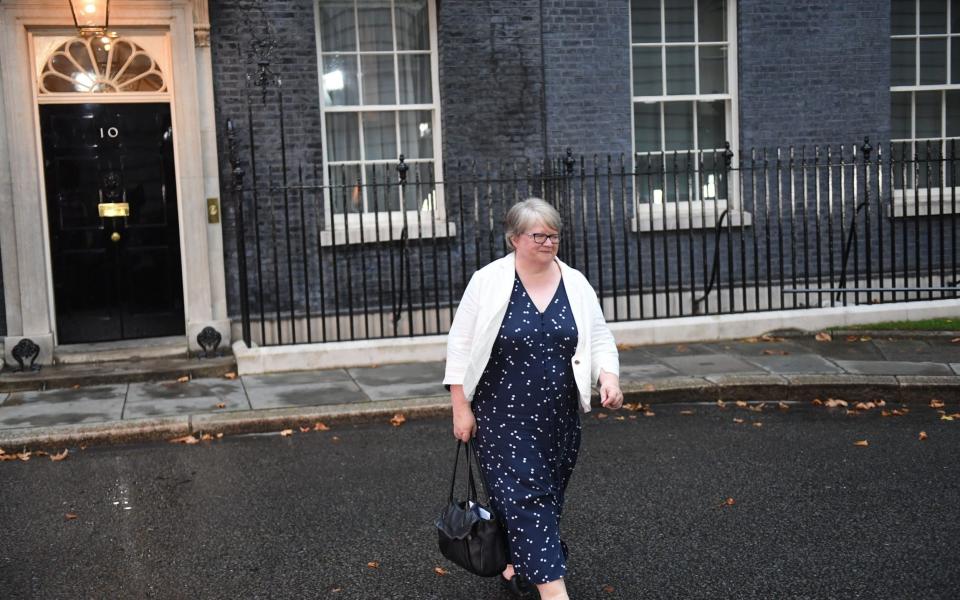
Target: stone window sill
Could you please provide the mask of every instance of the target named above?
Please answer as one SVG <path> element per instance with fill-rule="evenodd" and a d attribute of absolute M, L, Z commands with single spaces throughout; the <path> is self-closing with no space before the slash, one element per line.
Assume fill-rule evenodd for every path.
<path fill-rule="evenodd" d="M 402 219 L 394 219 L 392 224 L 381 217 L 379 226 L 375 223 L 350 223 L 346 227 L 341 223 L 336 224 L 333 231 L 328 229 L 321 232 L 320 237 L 321 246 L 332 246 L 387 243 L 393 243 L 402 241 L 404 225 Z M 456 236 L 456 223 L 438 220 L 434 221 L 429 219 L 419 222 L 408 219 L 406 239 L 412 240 L 452 238 Z"/>
<path fill-rule="evenodd" d="M 891 218 L 903 218 L 960 214 L 960 191 L 953 188 L 944 188 L 941 203 L 941 192 L 939 188 L 929 190 L 922 188 L 907 192 L 895 190 L 893 196 L 893 203 L 887 205 L 887 216 Z"/>
<path fill-rule="evenodd" d="M 672 202 L 651 204 L 647 203 L 638 204 L 637 215 L 631 219 L 631 232 L 639 232 L 706 229 L 729 226 L 733 227 L 750 226 L 752 222 L 752 213 L 731 207 L 725 218 L 719 219 L 728 206 L 727 200 L 720 201 L 686 202 L 676 203 Z"/>

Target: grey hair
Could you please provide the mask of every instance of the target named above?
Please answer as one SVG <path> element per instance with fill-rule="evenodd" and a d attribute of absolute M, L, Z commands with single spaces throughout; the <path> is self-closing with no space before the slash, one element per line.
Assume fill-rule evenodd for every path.
<path fill-rule="evenodd" d="M 540 198 L 531 197 L 515 204 L 509 209 L 504 219 L 506 245 L 511 250 L 515 250 L 511 238 L 518 235 L 522 235 L 530 227 L 541 221 L 546 227 L 556 230 L 559 234 L 562 228 L 562 221 L 561 216 L 555 208 Z"/>

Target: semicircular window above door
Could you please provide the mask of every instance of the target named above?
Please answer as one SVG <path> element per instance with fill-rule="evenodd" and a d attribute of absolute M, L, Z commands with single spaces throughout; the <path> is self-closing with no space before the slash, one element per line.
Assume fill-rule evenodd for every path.
<path fill-rule="evenodd" d="M 93 37 L 88 38 L 76 37 L 64 43 L 51 53 L 40 75 L 39 94 L 91 93 L 167 92 L 167 85 L 161 68 L 149 53 L 136 43 L 125 38 Z"/>

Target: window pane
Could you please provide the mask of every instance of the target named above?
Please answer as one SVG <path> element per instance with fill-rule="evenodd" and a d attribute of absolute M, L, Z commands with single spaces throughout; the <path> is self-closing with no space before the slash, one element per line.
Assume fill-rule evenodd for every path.
<path fill-rule="evenodd" d="M 947 84 L 946 71 L 946 39 L 940 38 L 932 39 L 920 39 L 920 85 L 926 85 Z"/>
<path fill-rule="evenodd" d="M 900 40 L 896 39 L 891 41 L 892 54 L 891 59 L 891 84 L 895 86 L 900 85 L 915 85 L 916 81 L 915 64 L 915 58 L 916 40 L 912 39 L 906 40 Z"/>
<path fill-rule="evenodd" d="M 712 199 L 716 198 L 723 199 L 727 199 L 728 181 L 725 160 L 723 152 L 712 151 L 714 152 L 703 152 L 701 155 L 702 164 L 701 181 L 701 191 L 703 199 Z"/>
<path fill-rule="evenodd" d="M 423 104 L 432 102 L 432 87 L 430 55 L 426 54 L 416 54 L 412 55 L 398 55 L 400 84 L 400 104 Z"/>
<path fill-rule="evenodd" d="M 376 104 L 395 104 L 396 100 L 393 67 L 393 55 L 362 55 L 361 59 L 363 91 L 363 104 L 369 105 Z"/>
<path fill-rule="evenodd" d="M 946 33 L 947 25 L 946 4 L 946 0 L 920 0 L 920 34 L 927 34 Z"/>
<path fill-rule="evenodd" d="M 429 214 L 436 210 L 436 189 L 429 183 L 433 175 L 431 171 L 432 163 L 411 163 L 407 178 L 407 182 L 403 187 L 398 186 L 400 194 L 402 194 L 404 207 L 407 210 L 419 210 L 425 213 L 421 218 L 429 218 Z M 429 224 L 425 222 L 426 230 L 429 231 Z"/>
<path fill-rule="evenodd" d="M 693 148 L 693 102 L 666 102 L 664 108 L 665 150 L 685 150 Z"/>
<path fill-rule="evenodd" d="M 696 160 L 694 156 L 679 152 L 665 155 L 666 169 L 666 192 L 664 200 L 669 203 L 677 201 L 684 202 L 690 200 L 689 190 L 694 180 L 693 166 Z M 691 168 L 687 169 L 689 164 Z"/>
<path fill-rule="evenodd" d="M 666 48 L 667 74 L 667 94 L 671 95 L 690 94 L 695 94 L 694 47 L 670 47 Z"/>
<path fill-rule="evenodd" d="M 694 26 L 694 0 L 670 0 L 665 3 L 665 38 L 667 42 L 693 42 L 695 33 Z"/>
<path fill-rule="evenodd" d="M 358 118 L 356 113 L 327 113 L 326 118 L 327 150 L 327 157 L 329 161 L 347 161 L 360 159 Z"/>
<path fill-rule="evenodd" d="M 913 165 L 911 162 L 913 154 L 912 145 L 910 142 L 893 143 L 891 156 L 894 163 L 894 186 L 897 190 L 905 188 L 904 180 L 908 188 L 912 187 L 912 175 Z"/>
<path fill-rule="evenodd" d="M 320 27 L 321 47 L 323 52 L 350 51 L 356 50 L 356 38 L 353 2 L 330 2 L 322 1 L 320 5 Z"/>
<path fill-rule="evenodd" d="M 942 93 L 937 90 L 932 92 L 916 92 L 916 139 L 941 137 L 941 97 Z"/>
<path fill-rule="evenodd" d="M 654 42 L 661 42 L 661 37 L 660 0 L 631 0 L 632 41 L 635 43 Z"/>
<path fill-rule="evenodd" d="M 661 150 L 660 103 L 648 104 L 635 103 L 634 108 L 635 152 L 657 152 Z"/>
<path fill-rule="evenodd" d="M 359 164 L 331 166 L 329 173 L 329 179 L 331 186 L 329 191 L 334 215 L 342 214 L 346 211 L 353 213 L 361 212 L 363 203 L 362 198 L 361 176 Z"/>
<path fill-rule="evenodd" d="M 949 137 L 960 137 L 960 91 L 956 90 L 948 90 L 946 93 L 946 135 Z"/>
<path fill-rule="evenodd" d="M 891 135 L 893 139 L 912 139 L 911 106 L 911 92 L 891 93 Z"/>
<path fill-rule="evenodd" d="M 698 0 L 699 38 L 699 42 L 705 42 L 726 41 L 725 0 Z"/>
<path fill-rule="evenodd" d="M 334 106 L 357 105 L 359 100 L 357 77 L 357 63 L 356 56 L 348 55 L 323 55 L 323 87 L 325 96 L 324 101 L 325 105 Z"/>
<path fill-rule="evenodd" d="M 398 159 L 396 141 L 395 112 L 362 112 L 365 160 Z"/>
<path fill-rule="evenodd" d="M 726 67 L 727 63 L 726 54 L 727 46 L 701 46 L 699 50 L 700 58 L 700 94 L 726 93 Z"/>
<path fill-rule="evenodd" d="M 396 0 L 395 9 L 395 19 L 397 46 L 398 50 L 430 50 L 429 25 L 429 15 L 426 0 Z"/>
<path fill-rule="evenodd" d="M 725 118 L 725 101 L 715 101 L 713 102 L 697 102 L 698 137 L 699 147 L 703 149 L 722 149 L 726 137 Z"/>
<path fill-rule="evenodd" d="M 951 53 L 951 83 L 960 83 L 960 37 L 954 37 L 950 39 Z"/>
<path fill-rule="evenodd" d="M 366 187 L 366 204 L 368 212 L 381 212 L 389 210 L 398 210 L 399 204 L 399 181 L 396 169 L 396 163 L 378 164 L 365 165 Z M 408 180 L 413 178 L 408 176 Z"/>
<path fill-rule="evenodd" d="M 400 111 L 400 153 L 411 159 L 424 158 L 433 158 L 433 124 L 432 111 Z"/>
<path fill-rule="evenodd" d="M 916 35 L 916 9 L 915 0 L 892 0 L 891 7 L 891 35 Z"/>
<path fill-rule="evenodd" d="M 658 96 L 662 94 L 661 48 L 633 48 L 633 95 L 638 96 Z"/>
<path fill-rule="evenodd" d="M 359 31 L 360 51 L 385 51 L 393 50 L 392 21 L 389 0 L 366 0 L 358 4 L 357 11 Z"/>
<path fill-rule="evenodd" d="M 951 12 L 951 28 L 950 26 L 951 33 L 960 33 L 960 0 L 950 0 L 951 4 L 950 8 Z"/>

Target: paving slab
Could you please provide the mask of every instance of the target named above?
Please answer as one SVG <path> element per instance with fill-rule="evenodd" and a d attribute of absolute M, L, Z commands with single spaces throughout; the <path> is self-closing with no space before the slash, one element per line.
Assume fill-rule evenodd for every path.
<path fill-rule="evenodd" d="M 370 401 L 368 397 L 344 369 L 313 371 L 243 376 L 242 379 L 251 407 L 255 409 L 264 409 L 303 406 L 313 406 L 365 402 Z"/>
<path fill-rule="evenodd" d="M 912 339 L 900 339 L 890 340 L 873 338 L 873 343 L 881 352 L 886 360 L 894 361 L 917 362 L 921 361 L 936 362 L 946 361 L 946 358 L 941 358 L 927 341 Z"/>
<path fill-rule="evenodd" d="M 736 372 L 741 373 L 753 373 L 764 374 L 763 370 L 737 357 L 724 354 L 702 354 L 704 355 L 664 357 L 659 359 L 664 363 L 685 375 L 701 376 Z"/>
<path fill-rule="evenodd" d="M 960 342 L 951 342 L 950 339 L 960 339 L 960 335 L 953 338 L 938 338 L 925 340 L 929 344 L 934 357 L 932 361 L 949 362 L 960 362 Z"/>
<path fill-rule="evenodd" d="M 244 410 L 251 408 L 241 380 L 201 379 L 182 383 L 172 382 L 137 383 L 130 384 L 123 415 L 124 419 L 130 418 L 151 417 L 208 412 Z"/>
<path fill-rule="evenodd" d="M 817 373 L 840 373 L 844 372 L 836 364 L 815 354 L 793 354 L 785 356 L 774 355 L 766 356 L 756 356 L 742 357 L 748 362 L 776 374 Z"/>
<path fill-rule="evenodd" d="M 862 360 L 883 360 L 884 356 L 876 346 L 871 341 L 863 342 L 859 341 L 848 342 L 843 339 L 834 338 L 833 342 L 818 342 L 812 335 L 808 337 L 794 338 L 790 341 L 796 344 L 807 348 L 807 352 L 819 355 L 829 359 Z"/>
<path fill-rule="evenodd" d="M 763 341 L 758 339 L 758 342 L 746 342 L 742 340 L 736 340 L 724 342 L 719 342 L 708 344 L 713 352 L 734 354 L 739 356 L 748 357 L 786 354 L 790 355 L 808 353 L 807 348 L 788 339 L 782 339 L 778 341 Z"/>
<path fill-rule="evenodd" d="M 949 364 L 954 373 L 960 375 L 960 363 L 955 363 L 953 362 Z"/>
<path fill-rule="evenodd" d="M 710 348 L 708 344 L 702 344 L 693 343 L 689 344 L 673 344 L 663 345 L 645 346 L 641 349 L 652 356 L 659 358 L 664 357 L 686 356 L 708 354 L 712 354 L 716 352 L 714 348 Z"/>
<path fill-rule="evenodd" d="M 644 365 L 656 362 L 657 360 L 654 354 L 646 352 L 641 349 L 619 350 L 619 356 L 621 368 L 625 365 Z"/>
<path fill-rule="evenodd" d="M 928 362 L 880 361 L 836 360 L 837 365 L 849 373 L 864 375 L 925 375 L 932 376 L 953 374 L 948 365 L 942 363 Z"/>
<path fill-rule="evenodd" d="M 349 373 L 367 396 L 374 401 L 405 398 L 439 396 L 448 394 L 442 385 L 445 366 L 443 362 L 432 362 L 428 363 L 418 363 L 387 365 L 376 367 L 347 369 Z"/>
<path fill-rule="evenodd" d="M 622 383 L 635 382 L 645 382 L 653 379 L 657 379 L 667 377 L 673 377 L 679 375 L 677 371 L 659 362 L 650 362 L 646 364 L 620 364 L 620 379 Z"/>
<path fill-rule="evenodd" d="M 47 427 L 65 424 L 81 424 L 120 420 L 128 384 L 88 387 L 76 389 L 62 389 L 44 392 L 12 392 L 0 407 L 0 428 L 37 427 Z"/>

